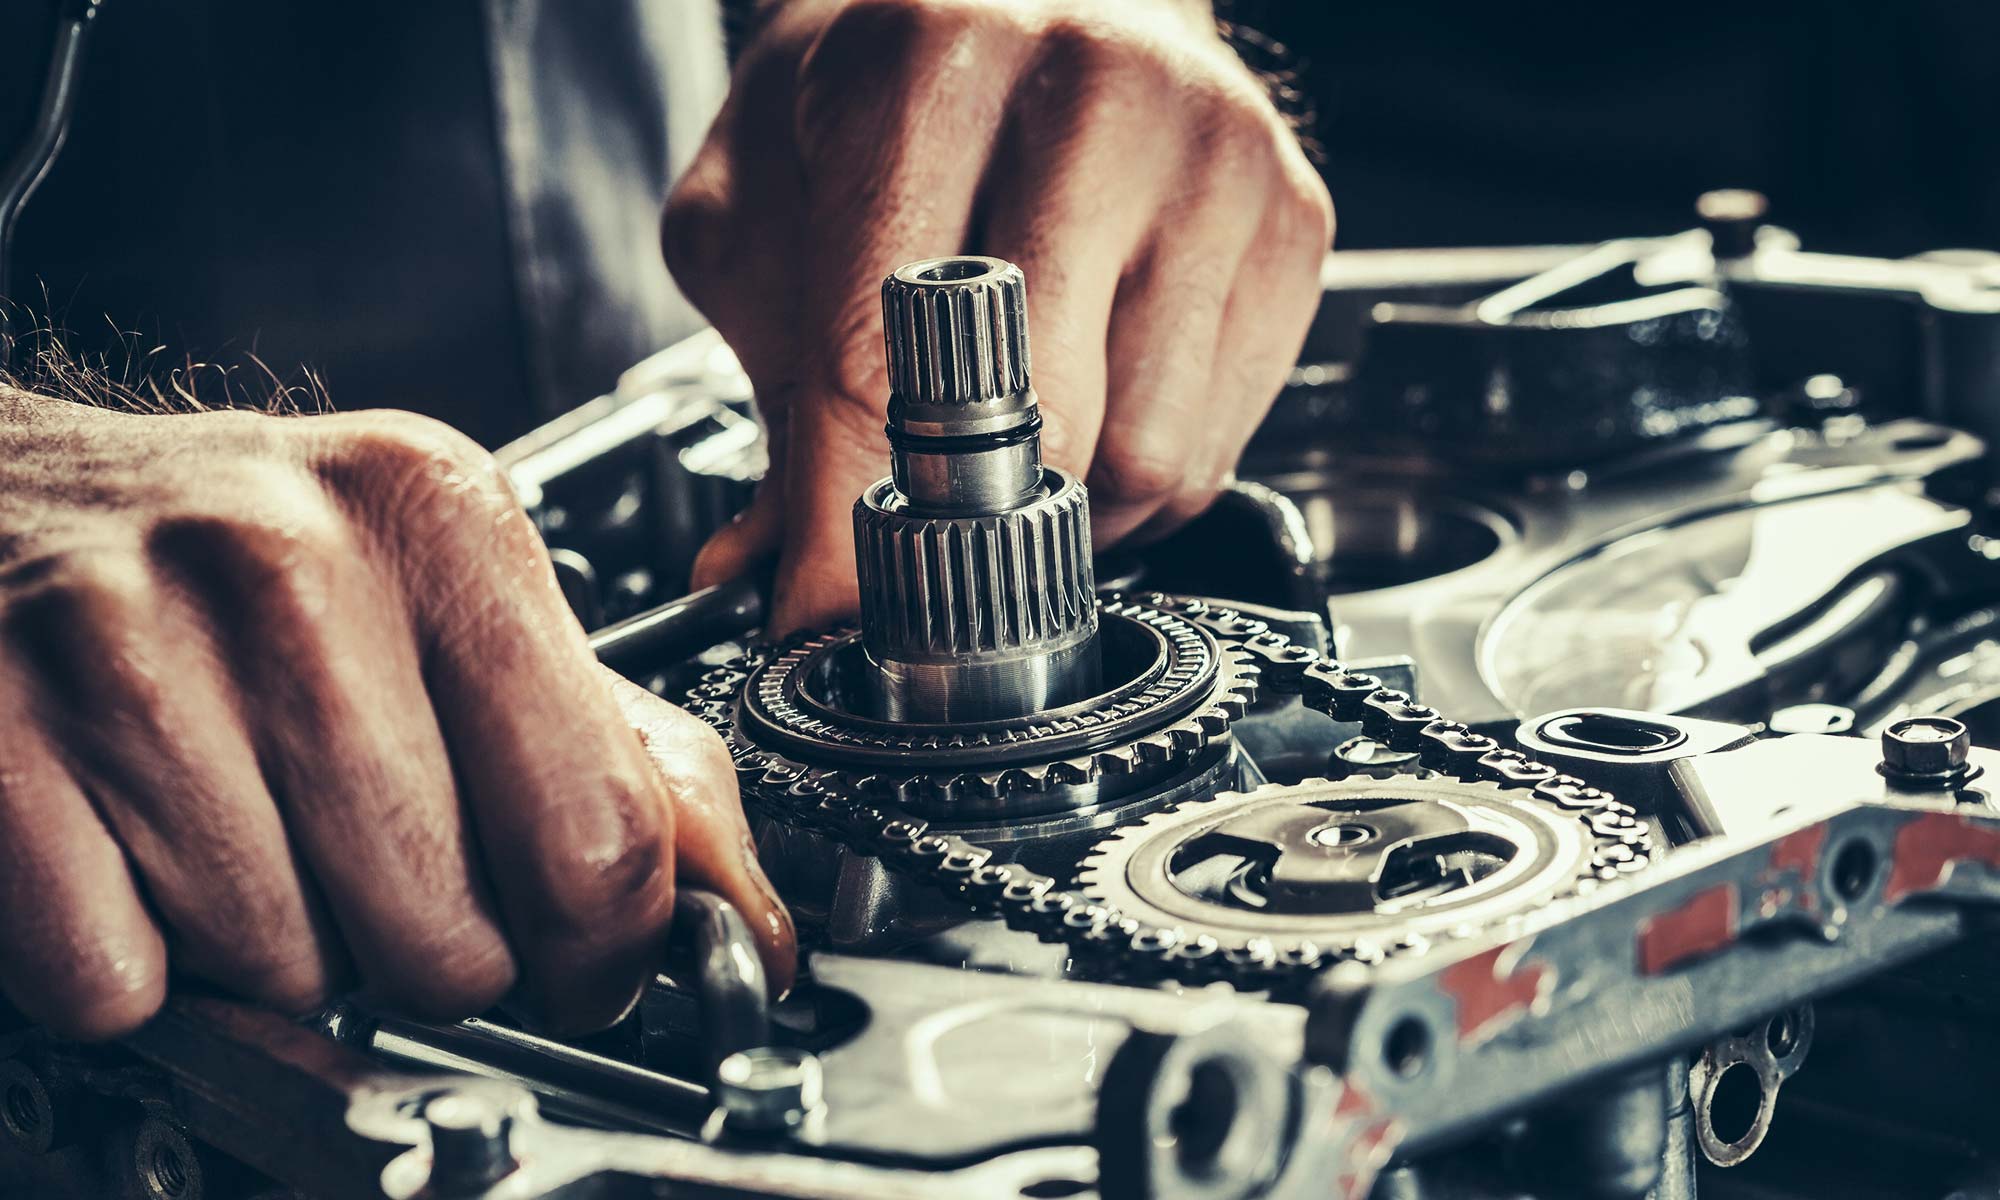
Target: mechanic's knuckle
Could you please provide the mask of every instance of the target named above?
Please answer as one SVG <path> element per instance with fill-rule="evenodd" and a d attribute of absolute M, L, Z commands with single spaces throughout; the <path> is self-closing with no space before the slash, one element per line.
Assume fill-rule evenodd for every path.
<path fill-rule="evenodd" d="M 1187 104 L 1193 159 L 1209 178 L 1226 186 L 1233 198 L 1248 192 L 1265 193 L 1275 186 L 1278 176 L 1271 115 L 1261 100 L 1248 101 L 1233 87 L 1208 81 L 1195 85 Z"/>
<path fill-rule="evenodd" d="M 156 1015 L 165 1002 L 165 973 L 156 964 L 94 958 L 86 964 L 80 964 L 37 981 L 44 1000 L 29 1014 L 61 1037 L 87 1042 L 110 1040 L 132 1033 Z"/>
<path fill-rule="evenodd" d="M 413 413 L 386 410 L 355 415 L 336 430 L 334 448 L 325 456 L 335 490 L 353 499 L 387 501 L 405 505 L 471 502 L 491 504 L 511 500 L 511 490 L 492 456 L 466 436 L 442 422 Z"/>
<path fill-rule="evenodd" d="M 43 666 L 46 681 L 61 684 L 65 695 L 84 693 L 107 701 L 113 707 L 108 716 L 145 718 L 159 707 L 163 681 L 149 652 L 156 589 L 138 558 L 117 549 L 53 554 L 35 565 L 32 582 L 17 587 L 9 602 L 5 620 L 9 637 Z"/>
<path fill-rule="evenodd" d="M 704 304 L 704 294 L 726 268 L 730 220 L 733 208 L 727 195 L 716 187 L 699 161 L 673 190 L 663 210 L 660 229 L 661 247 L 665 264 L 678 285 L 698 306 Z"/>
<path fill-rule="evenodd" d="M 865 314 L 852 309 L 836 316 L 824 329 L 824 361 L 815 375 L 818 383 L 816 402 L 829 411 L 877 429 L 887 416 L 885 397 L 889 386 L 882 353 L 879 315 L 871 322 Z"/>
<path fill-rule="evenodd" d="M 7 621 L 16 633 L 74 644 L 80 633 L 116 630 L 139 611 L 145 595 L 135 578 L 114 553 L 103 551 L 52 551 L 15 564 L 10 572 L 11 594 Z"/>
<path fill-rule="evenodd" d="M 303 1015 L 324 1005 L 333 985 L 311 939 L 253 939 L 235 946 L 229 972 L 229 983 L 251 998 L 290 1015 Z"/>
<path fill-rule="evenodd" d="M 1128 503 L 1152 501 L 1175 495 L 1185 484 L 1185 452 L 1179 441 L 1163 437 L 1135 434 L 1111 440 L 1100 446 L 1090 471 L 1095 481 L 1092 489 L 1113 501 Z"/>
<path fill-rule="evenodd" d="M 234 604 L 268 619 L 310 621 L 323 614 L 330 576 L 349 562 L 357 549 L 345 519 L 322 494 L 306 488 L 276 511 L 251 515 L 219 514 L 176 514 L 158 520 L 147 533 L 147 551 L 154 566 L 199 585 L 213 581 L 232 590 Z"/>
<path fill-rule="evenodd" d="M 934 9 L 918 0 L 850 0 L 827 22 L 822 33 L 799 64 L 799 80 L 801 93 L 821 93 L 821 89 L 847 86 L 855 73 L 899 69 L 894 65 L 919 62 L 918 54 L 948 20 L 948 5 Z"/>
<path fill-rule="evenodd" d="M 1131 41 L 1104 25 L 1068 16 L 1049 21 L 1035 38 L 1033 68 L 1041 82 L 1093 86 L 1117 81 L 1132 82 L 1150 66 L 1151 58 L 1135 49 Z"/>
<path fill-rule="evenodd" d="M 664 719 L 671 723 L 678 748 L 688 759 L 692 768 L 711 787 L 735 797 L 738 791 L 734 763 L 726 743 L 719 732 L 706 722 L 677 705 L 665 705 Z"/>
<path fill-rule="evenodd" d="M 397 1008 L 428 1019 L 453 1020 L 490 1009 L 512 990 L 518 978 L 518 965 L 505 943 L 485 923 L 468 921 L 455 925 L 439 925 L 417 933 L 409 961 L 389 975 L 373 980 L 370 987 Z"/>
<path fill-rule="evenodd" d="M 1331 246 L 1336 217 L 1329 191 L 1316 175 L 1301 175 L 1287 178 L 1279 194 L 1272 220 L 1272 236 L 1283 244 L 1323 250 Z"/>
<path fill-rule="evenodd" d="M 587 943 L 618 941 L 623 931 L 663 913 L 671 898 L 672 864 L 666 841 L 655 828 L 636 830 L 617 845 L 596 847 L 567 861 L 547 864 L 555 874 L 539 882 L 543 901 L 536 920 L 544 934 Z M 658 804 L 657 797 L 649 796 L 647 804 Z"/>

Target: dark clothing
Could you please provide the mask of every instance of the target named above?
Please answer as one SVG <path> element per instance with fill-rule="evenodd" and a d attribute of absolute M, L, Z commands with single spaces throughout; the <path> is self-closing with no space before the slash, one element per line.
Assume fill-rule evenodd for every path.
<path fill-rule="evenodd" d="M 653 227 L 668 180 L 693 152 L 725 81 L 716 5 L 696 0 L 105 0 L 70 143 L 18 229 L 18 281 L 39 279 L 82 344 L 109 319 L 200 358 L 252 351 L 281 372 L 305 362 L 322 371 L 338 407 L 393 405 L 434 412 L 492 444 L 608 387 L 623 367 L 696 326 L 660 264 Z M 2000 247 L 2000 5 L 1962 0 L 1703 0 L 1653 7 L 1460 3 L 1343 4 L 1234 0 L 1228 11 L 1292 44 L 1308 61 L 1343 247 L 1584 241 L 1686 228 L 1694 194 L 1717 185 L 1758 187 L 1811 248 L 1896 255 L 1949 246 Z M 0 138 L 25 120 L 46 37 L 32 34 L 58 0 L 0 1 Z"/>
<path fill-rule="evenodd" d="M 249 351 L 281 374 L 307 363 L 322 374 L 337 408 L 402 406 L 444 417 L 490 445 L 611 387 L 621 369 L 700 324 L 671 284 L 657 250 L 657 214 L 673 174 L 691 156 L 727 82 L 715 5 L 686 0 L 107 0 L 92 38 L 68 143 L 16 231 L 15 298 L 50 307 L 86 349 L 108 339 L 106 319 L 179 357 L 240 359 Z M 39 77 L 54 0 L 8 0 L 0 20 L 0 136 L 22 123 Z"/>

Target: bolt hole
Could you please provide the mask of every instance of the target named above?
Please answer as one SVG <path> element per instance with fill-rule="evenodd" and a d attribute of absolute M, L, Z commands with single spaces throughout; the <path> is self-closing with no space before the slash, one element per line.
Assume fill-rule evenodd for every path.
<path fill-rule="evenodd" d="M 1762 1087 L 1755 1071 L 1746 1064 L 1735 1063 L 1726 1068 L 1717 1079 L 1710 1095 L 1708 1115 L 1710 1128 L 1718 1142 L 1726 1146 L 1734 1146 L 1748 1138 L 1756 1127 L 1763 1100 Z"/>
<path fill-rule="evenodd" d="M 159 1194 L 166 1197 L 180 1196 L 186 1192 L 189 1182 L 189 1174 L 187 1165 L 177 1148 L 167 1145 L 153 1147 L 146 1166 L 147 1174 L 154 1190 Z"/>
<path fill-rule="evenodd" d="M 1799 1047 L 1800 1022 L 1797 1012 L 1788 1010 L 1772 1018 L 1766 1027 L 1766 1044 L 1771 1054 L 1778 1059 L 1785 1059 Z"/>
<path fill-rule="evenodd" d="M 1410 1016 L 1399 1020 L 1390 1030 L 1383 1044 L 1383 1060 L 1394 1074 L 1405 1079 L 1413 1078 L 1426 1068 L 1431 1047 L 1431 1037 L 1428 1027 L 1418 1017 Z"/>
<path fill-rule="evenodd" d="M 1061 1200 L 1065 1198 L 1080 1195 L 1091 1190 L 1091 1185 L 1083 1181 L 1067 1179 L 1044 1179 L 1029 1183 L 1022 1188 L 1022 1195 L 1033 1200 Z"/>
<path fill-rule="evenodd" d="M 1564 732 L 1573 739 L 1619 749 L 1643 752 L 1669 748 L 1679 740 L 1679 730 L 1604 714 L 1583 714 L 1570 719 Z"/>
<path fill-rule="evenodd" d="M 1942 432 L 1917 434 L 1900 437 L 1891 442 L 1891 447 L 1895 452 L 1910 453 L 1932 450 L 1945 445 L 1949 440 L 1949 435 Z"/>
<path fill-rule="evenodd" d="M 1832 881 L 1835 893 L 1844 902 L 1855 903 L 1872 887 L 1877 871 L 1877 856 L 1872 844 L 1858 839 L 1849 842 L 1837 852 L 1833 862 Z"/>
<path fill-rule="evenodd" d="M 1225 1066 L 1212 1060 L 1195 1064 L 1190 1073 L 1187 1097 L 1169 1114 L 1169 1129 L 1175 1140 L 1175 1153 L 1182 1172 L 1198 1178 L 1213 1177 L 1218 1171 L 1222 1155 L 1238 1116 L 1240 1099 L 1234 1074 Z"/>

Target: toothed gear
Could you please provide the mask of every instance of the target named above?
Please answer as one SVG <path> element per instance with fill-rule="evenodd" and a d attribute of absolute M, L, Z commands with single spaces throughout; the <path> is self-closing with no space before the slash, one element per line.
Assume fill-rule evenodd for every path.
<path fill-rule="evenodd" d="M 1055 811 L 1100 801 L 1096 785 L 1134 782 L 1170 774 L 1219 739 L 1256 699 L 1260 660 L 1291 647 L 1262 623 L 1196 602 L 1153 595 L 1138 599 L 1101 598 L 1099 615 L 1107 656 L 1122 656 L 1138 666 L 1091 701 L 1014 720 L 936 726 L 874 719 L 843 709 L 834 696 L 842 669 L 860 670 L 859 630 L 849 627 L 799 637 L 775 649 L 739 658 L 705 673 L 686 705 L 723 734 L 747 791 L 755 794 L 810 776 L 874 799 L 902 804 L 937 819 Z"/>
<path fill-rule="evenodd" d="M 1596 885 L 1608 859 L 1628 862 L 1649 835 L 1635 815 L 1572 812 L 1525 789 L 1494 783 L 1400 777 L 1272 785 L 1161 810 L 1112 832 L 1084 859 L 1076 881 L 1080 896 L 1144 925 L 1173 931 L 1181 940 L 1212 940 L 1222 952 L 1297 960 L 1376 959 L 1453 936 L 1485 932 L 1561 897 Z"/>
<path fill-rule="evenodd" d="M 1251 701 L 1253 680 L 1341 722 L 1360 722 L 1367 735 L 1394 749 L 1416 751 L 1432 777 L 1316 782 L 1186 802 L 1111 835 L 1095 849 L 1077 888 L 969 840 L 955 810 L 933 823 L 887 789 L 862 787 L 881 777 L 812 766 L 759 746 L 737 728 L 737 710 L 752 676 L 768 668 L 780 650 L 756 649 L 711 669 L 689 693 L 686 706 L 721 731 L 729 743 L 748 798 L 785 823 L 823 835 L 1046 941 L 1068 943 L 1076 969 L 1088 976 L 1146 981 L 1163 978 L 1288 994 L 1330 964 L 1424 951 L 1432 941 L 1503 924 L 1547 901 L 1646 869 L 1658 854 L 1650 825 L 1611 793 L 1524 755 L 1272 630 L 1265 623 L 1207 602 L 1150 594 L 1139 600 L 1104 600 L 1105 611 L 1148 612 L 1182 618 L 1213 638 L 1229 662 L 1248 663 L 1234 700 L 1209 700 L 1232 721 Z M 1296 808 L 1308 788 L 1317 796 L 1385 798 L 1448 804 L 1514 818 L 1517 828 L 1557 830 L 1552 844 L 1582 852 L 1564 857 L 1562 875 L 1534 873 L 1535 887 L 1487 885 L 1471 898 L 1482 902 L 1448 909 L 1442 929 L 1410 922 L 1409 893 L 1397 893 L 1393 929 L 1373 938 L 1338 928 L 1327 945 L 1284 929 L 1246 931 L 1242 918 L 1204 924 L 1142 902 L 1131 910 L 1133 888 L 1113 883 L 1141 844 L 1277 799 Z M 975 785 L 1004 794 L 1033 777 L 1028 769 L 951 775 L 943 791 L 964 799 Z M 1476 886 L 1496 876 L 1473 861 L 1447 859 L 1432 882 L 1460 870 Z M 1093 769 L 1148 759 L 1096 753 Z M 1288 895 L 1288 905 L 1311 901 L 1311 886 Z M 1155 753 L 1174 755 L 1177 742 L 1169 735 Z M 1336 875 L 1330 887 L 1352 887 Z"/>

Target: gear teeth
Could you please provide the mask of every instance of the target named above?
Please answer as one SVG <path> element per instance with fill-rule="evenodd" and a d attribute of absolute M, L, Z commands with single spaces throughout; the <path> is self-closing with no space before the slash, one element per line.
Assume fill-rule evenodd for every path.
<path fill-rule="evenodd" d="M 1243 791 L 1218 792 L 1203 802 L 1204 813 L 1187 813 L 1194 800 L 1175 803 L 1107 832 L 1080 860 L 1076 875 L 1076 892 L 1084 901 L 1116 907 L 1141 921 L 1169 925 L 1164 913 L 1128 881 L 1125 867 L 1147 844 L 1190 828 L 1207 827 L 1216 807 L 1246 807 L 1287 797 L 1380 794 L 1384 780 L 1334 781 L 1317 777 L 1294 784 L 1264 783 Z M 1170 924 L 1183 937 L 1215 937 L 1223 953 L 1250 957 L 1256 944 L 1274 948 L 1280 974 L 1306 973 L 1343 960 L 1373 963 L 1398 955 L 1423 953 L 1436 942 L 1489 932 L 1520 920 L 1538 905 L 1533 900 L 1481 922 L 1470 920 L 1451 923 L 1429 931 L 1399 930 L 1393 936 L 1359 933 L 1330 937 L 1282 936 L 1176 918 Z M 1544 900 L 1579 894 L 1596 886 L 1592 833 L 1587 821 L 1544 801 L 1494 783 L 1412 778 L 1407 783 L 1430 792 L 1441 786 L 1534 812 L 1548 822 L 1576 821 L 1578 857 L 1566 882 Z M 1382 917 L 1387 924 L 1400 918 Z"/>
<path fill-rule="evenodd" d="M 1257 693 L 1255 658 L 1243 645 L 1209 630 L 1193 617 L 1213 611 L 1203 604 L 1148 597 L 1155 603 L 1115 595 L 1098 598 L 1097 612 L 1148 624 L 1165 633 L 1170 619 L 1211 640 L 1215 675 L 1203 704 L 1179 720 L 1129 741 L 1065 759 L 1017 765 L 994 771 L 917 772 L 904 777 L 879 771 L 834 774 L 870 798 L 940 814 L 967 800 L 991 800 L 1015 793 L 1044 794 L 1053 789 L 1130 778 L 1137 770 L 1159 770 L 1192 757 L 1228 735 L 1231 724 L 1248 710 Z M 737 677 L 739 690 L 758 687 L 758 672 L 780 659 L 824 652 L 855 633 L 849 628 L 804 633 L 776 646 L 759 646 L 714 668 L 704 680 L 721 683 L 726 672 Z M 697 714 L 725 737 L 733 753 L 756 752 L 797 770 L 798 763 L 752 743 L 738 721 L 736 705 L 698 697 L 709 709 Z M 939 747 L 960 750 L 979 747 L 960 732 L 939 740 Z M 1075 732 L 1051 722 L 1050 732 Z M 764 787 L 762 776 L 745 783 Z"/>
<path fill-rule="evenodd" d="M 1087 495 L 1075 481 L 1063 475 L 1060 490 L 1026 507 L 995 515 L 919 519 L 859 501 L 853 515 L 863 617 L 871 651 L 892 657 L 924 659 L 1068 645 L 1096 630 L 1099 615 L 1089 548 Z"/>

